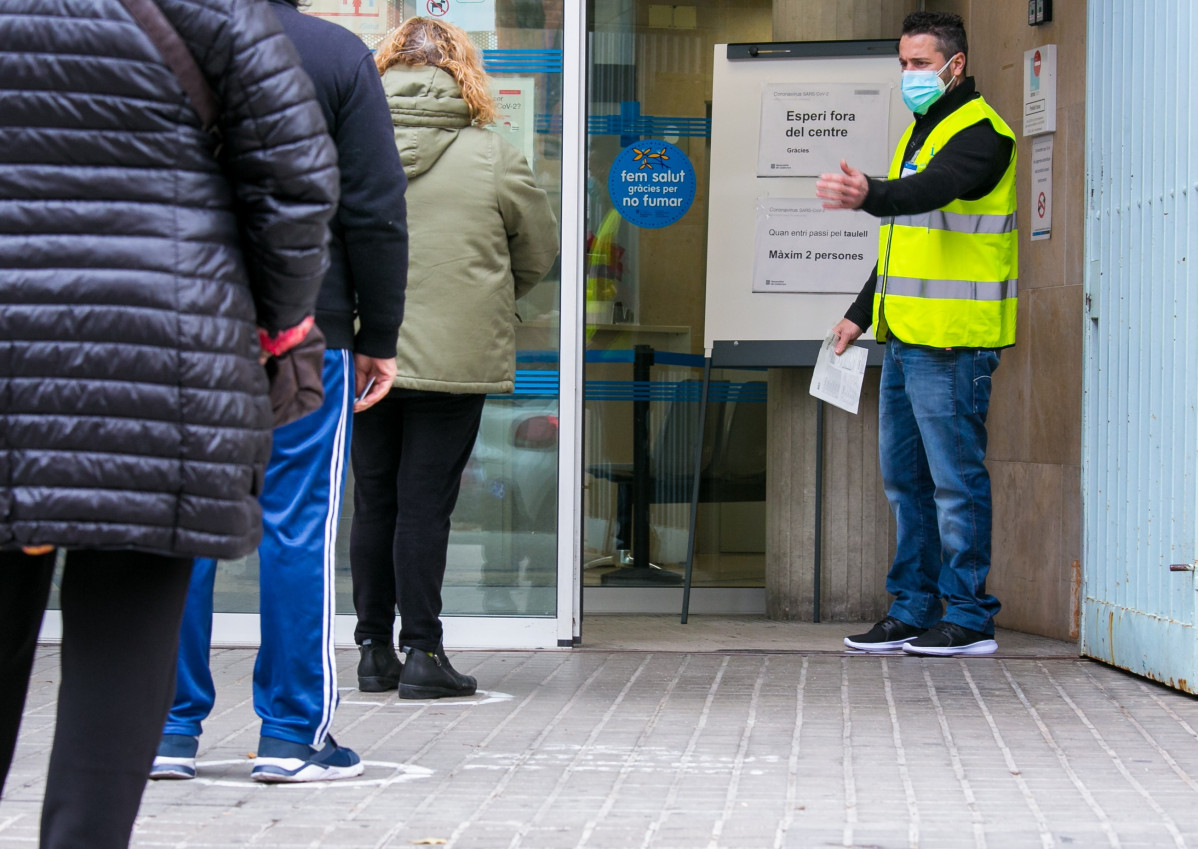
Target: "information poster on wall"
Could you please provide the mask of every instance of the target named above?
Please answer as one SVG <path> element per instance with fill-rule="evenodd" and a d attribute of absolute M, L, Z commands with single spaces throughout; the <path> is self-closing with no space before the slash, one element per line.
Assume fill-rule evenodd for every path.
<path fill-rule="evenodd" d="M 364 38 L 371 44 L 387 31 L 386 0 L 311 0 L 302 7 L 305 13 L 331 20 Z"/>
<path fill-rule="evenodd" d="M 1056 80 L 1057 52 L 1055 43 L 1025 51 L 1024 66 L 1024 107 L 1023 136 L 1033 136 L 1056 131 Z"/>
<path fill-rule="evenodd" d="M 496 27 L 496 0 L 426 0 L 416 4 L 416 13 L 448 22 L 460 27 L 468 32 L 493 32 Z"/>
<path fill-rule="evenodd" d="M 534 90 L 535 79 L 528 77 L 490 77 L 489 81 L 491 92 L 495 100 L 497 120 L 487 128 L 502 136 L 523 153 L 531 168 L 533 162 L 535 137 Z"/>
<path fill-rule="evenodd" d="M 841 159 L 870 176 L 885 176 L 888 170 L 889 153 L 886 134 L 877 130 L 888 125 L 891 94 L 891 85 L 878 83 L 824 83 L 766 83 L 762 89 L 760 136 L 757 175 L 761 177 L 816 177 L 823 173 L 837 170 Z"/>
<path fill-rule="evenodd" d="M 877 263 L 878 219 L 860 211 L 824 210 L 820 200 L 800 199 L 757 198 L 753 293 L 858 293 Z"/>
<path fill-rule="evenodd" d="M 1032 144 L 1032 185 L 1031 196 L 1033 200 L 1031 219 L 1031 241 L 1050 239 L 1052 222 L 1052 182 L 1053 134 L 1034 137 Z"/>

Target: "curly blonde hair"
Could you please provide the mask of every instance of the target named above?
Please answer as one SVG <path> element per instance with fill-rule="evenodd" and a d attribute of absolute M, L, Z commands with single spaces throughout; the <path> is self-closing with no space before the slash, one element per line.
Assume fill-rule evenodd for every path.
<path fill-rule="evenodd" d="M 479 51 L 464 31 L 455 25 L 424 17 L 411 17 L 391 32 L 377 48 L 375 62 L 380 74 L 398 64 L 414 67 L 432 65 L 449 73 L 459 85 L 470 112 L 472 123 L 478 126 L 486 126 L 498 120 L 494 100 L 491 94 Z"/>

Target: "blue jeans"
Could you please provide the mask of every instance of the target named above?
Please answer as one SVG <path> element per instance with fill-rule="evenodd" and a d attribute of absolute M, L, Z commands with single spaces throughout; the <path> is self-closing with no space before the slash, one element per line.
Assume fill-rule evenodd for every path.
<path fill-rule="evenodd" d="M 985 425 L 991 390 L 991 376 L 999 361 L 999 352 L 988 349 L 933 349 L 910 345 L 891 338 L 886 347 L 880 389 L 879 430 L 880 463 L 886 494 L 897 522 L 897 549 L 887 580 L 887 591 L 895 596 L 889 615 L 916 627 L 930 627 L 942 619 L 985 634 L 993 634 L 993 618 L 1001 608 L 997 599 L 984 590 L 991 559 L 992 506 L 990 480 L 984 464 L 987 440 Z"/>

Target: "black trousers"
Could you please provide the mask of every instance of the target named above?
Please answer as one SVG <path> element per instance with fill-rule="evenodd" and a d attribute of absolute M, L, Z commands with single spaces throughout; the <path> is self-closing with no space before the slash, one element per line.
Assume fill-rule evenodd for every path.
<path fill-rule="evenodd" d="M 41 848 L 46 849 L 120 849 L 127 846 L 174 689 L 178 633 L 191 570 L 192 558 L 169 558 L 130 551 L 68 551 L 61 592 L 63 635 L 57 716 L 41 819 Z M 0 551 L 0 790 L 7 777 L 25 702 L 37 638 L 52 579 L 55 553 L 35 556 Z"/>
<path fill-rule="evenodd" d="M 461 477 L 478 433 L 485 396 L 394 389 L 380 403 L 355 416 L 351 455 L 354 477 L 354 514 L 351 527 L 350 554 L 354 604 L 358 621 L 354 637 L 359 644 L 366 640 L 389 642 L 392 637 L 397 603 L 401 619 L 400 645 L 433 652 L 442 641 L 441 592 L 445 571 L 451 516 L 459 494 Z"/>

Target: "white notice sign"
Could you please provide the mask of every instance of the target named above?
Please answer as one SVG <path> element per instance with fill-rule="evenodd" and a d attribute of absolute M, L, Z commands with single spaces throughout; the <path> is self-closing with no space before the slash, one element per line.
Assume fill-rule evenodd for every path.
<path fill-rule="evenodd" d="M 497 120 L 487 128 L 507 139 L 510 143 L 522 152 L 531 167 L 533 162 L 535 137 L 535 108 L 534 79 L 530 77 L 489 77 L 488 82 L 495 101 Z"/>
<path fill-rule="evenodd" d="M 379 0 L 312 0 L 304 5 L 303 11 L 314 16 L 329 19 L 363 38 L 369 43 L 376 43 L 390 28 L 387 23 L 388 11 L 384 3 Z"/>
<path fill-rule="evenodd" d="M 1053 133 L 1032 138 L 1032 211 L 1031 240 L 1044 240 L 1050 238 L 1052 210 L 1052 177 Z"/>
<path fill-rule="evenodd" d="M 1023 136 L 1032 136 L 1055 131 L 1057 105 L 1056 92 L 1057 52 L 1055 43 L 1025 51 L 1024 68 L 1024 105 Z"/>
<path fill-rule="evenodd" d="M 468 32 L 493 32 L 497 29 L 496 12 L 496 0 L 426 0 L 421 11 L 419 7 L 415 13 L 425 15 L 454 24 Z M 407 14 L 413 14 L 412 10 L 408 9 Z"/>
<path fill-rule="evenodd" d="M 868 355 L 865 348 L 850 344 L 841 355 L 837 356 L 834 352 L 836 337 L 830 330 L 821 347 L 813 373 L 809 391 L 812 396 L 829 403 L 854 414 L 858 412 L 859 401 Z"/>
<path fill-rule="evenodd" d="M 757 198 L 754 270 L 752 291 L 756 293 L 775 292 L 858 293 L 877 263 L 878 220 L 862 211 L 824 210 L 820 200 L 801 199 Z"/>
<path fill-rule="evenodd" d="M 884 177 L 888 170 L 890 152 L 887 148 L 891 83 L 786 83 L 763 85 L 759 152 L 757 176 L 762 177 L 815 177 L 827 172 L 838 171 L 841 158 L 868 175 Z"/>

